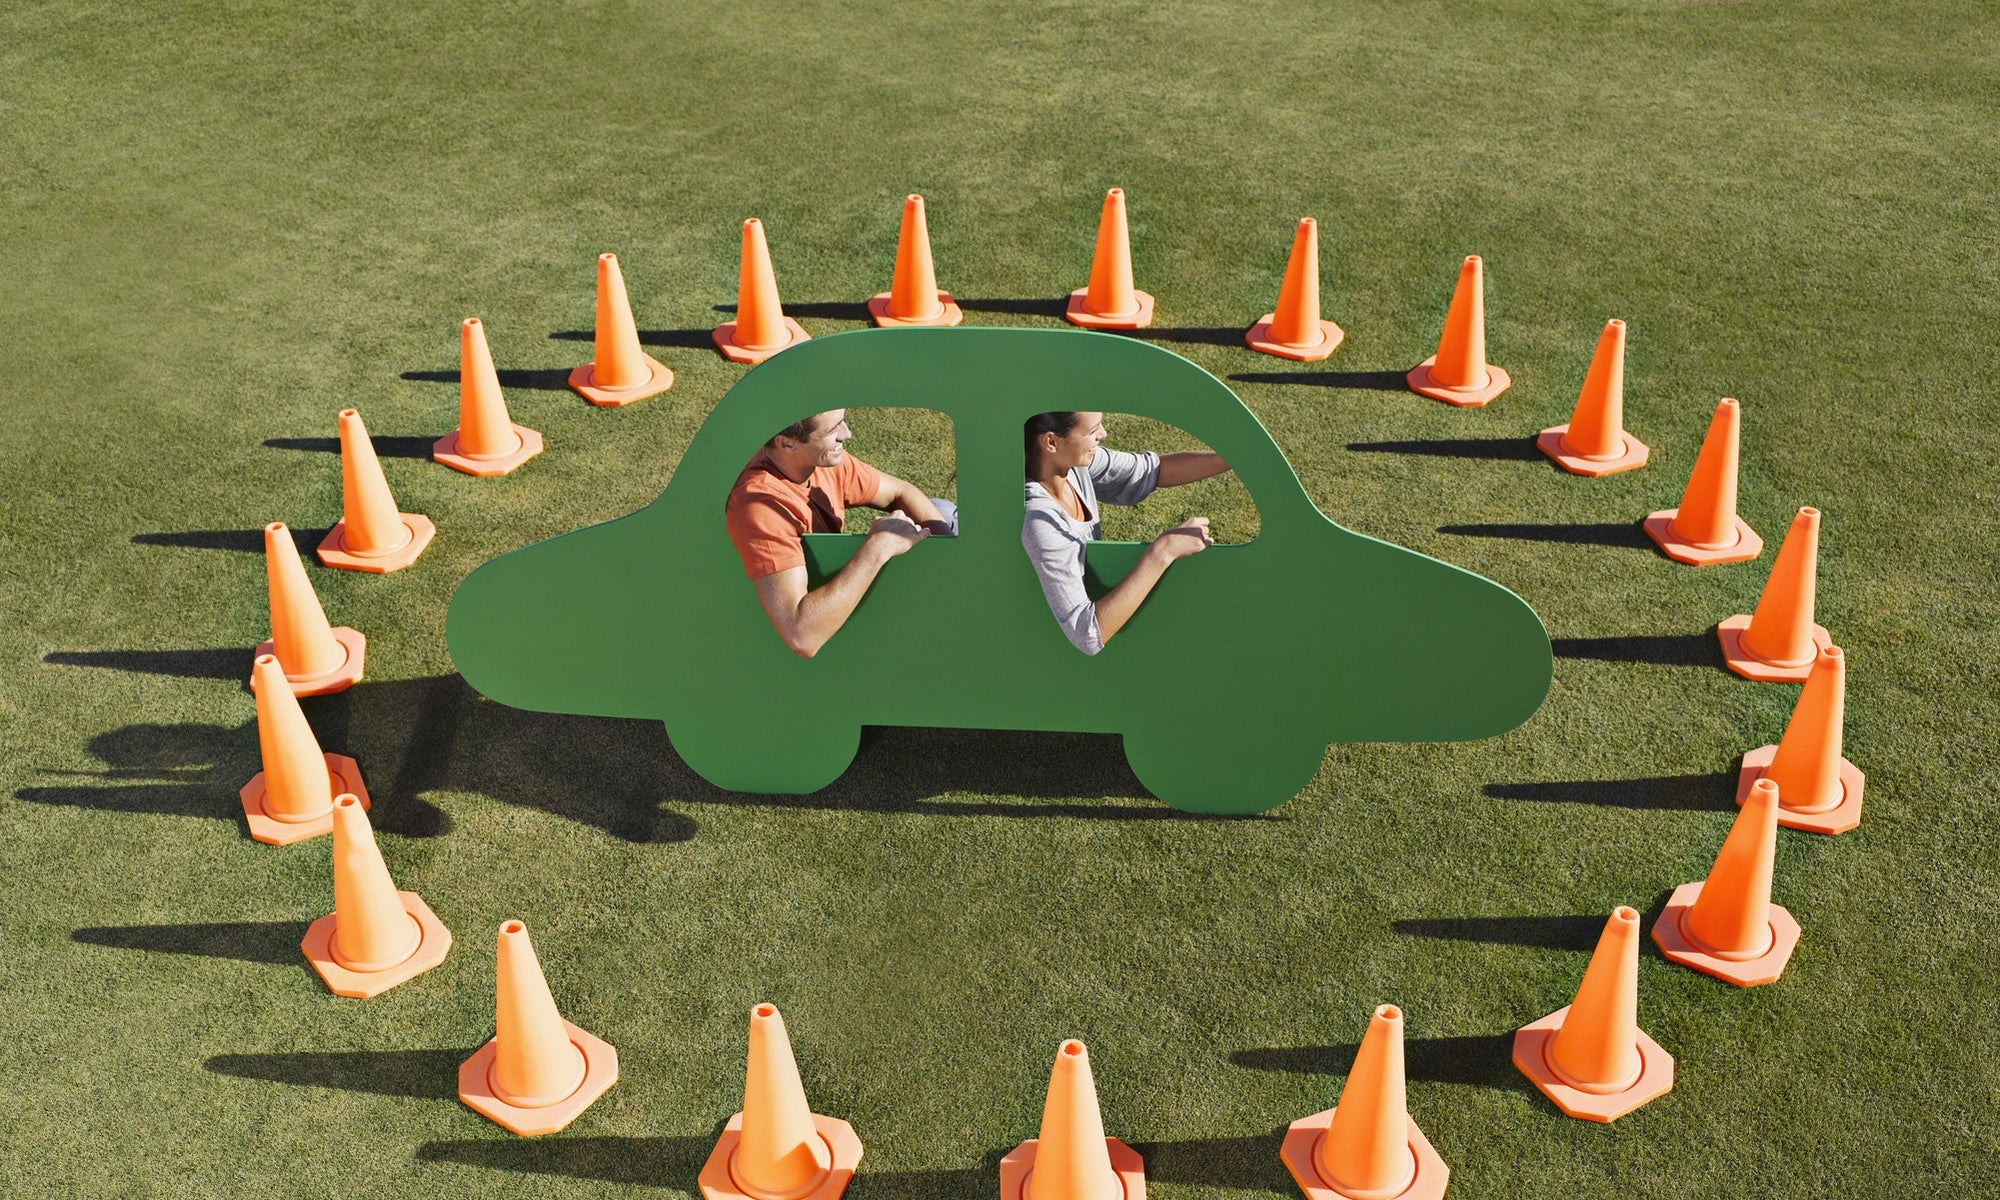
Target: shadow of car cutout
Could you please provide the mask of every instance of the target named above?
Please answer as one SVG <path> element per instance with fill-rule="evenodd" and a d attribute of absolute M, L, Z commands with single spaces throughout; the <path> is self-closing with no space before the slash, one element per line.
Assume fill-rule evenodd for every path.
<path fill-rule="evenodd" d="M 1551 641 L 1533 609 L 1504 587 L 1459 568 L 1340 527 L 1317 510 L 1268 432 L 1227 386 L 1185 358 L 1138 340 L 1086 331 L 965 327 L 861 330 L 805 341 L 751 371 L 716 404 L 658 499 L 636 513 L 520 548 L 476 568 L 458 588 L 447 615 L 448 647 L 464 680 L 492 700 L 526 710 L 661 720 L 685 763 L 719 788 L 800 795 L 829 785 L 852 763 L 863 724 L 1120 733 L 1134 774 L 1162 801 L 1190 812 L 1262 812 L 1309 784 L 1332 742 L 1468 741 L 1509 731 L 1537 711 L 1552 681 Z M 843 628 L 810 660 L 792 655 L 765 617 L 723 524 L 723 501 L 743 466 L 772 433 L 815 411 L 884 406 L 936 409 L 953 421 L 961 535 L 929 539 L 885 567 Z M 1034 413 L 1068 408 L 1134 413 L 1182 428 L 1225 456 L 1258 508 L 1262 529 L 1249 544 L 1217 546 L 1176 563 L 1114 642 L 1092 657 L 1073 649 L 1053 619 L 1022 546 L 1021 426 Z M 859 547 L 860 534 L 805 537 L 812 586 L 833 575 Z M 1095 585 L 1108 588 L 1135 565 L 1144 543 L 1098 542 L 1088 555 Z"/>

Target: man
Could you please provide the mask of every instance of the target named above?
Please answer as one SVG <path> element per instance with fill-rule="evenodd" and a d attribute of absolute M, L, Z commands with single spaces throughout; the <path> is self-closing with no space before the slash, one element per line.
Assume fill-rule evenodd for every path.
<path fill-rule="evenodd" d="M 846 453 L 844 444 L 853 437 L 842 409 L 815 414 L 774 435 L 743 470 L 728 496 L 725 523 L 767 616 L 794 654 L 810 659 L 845 622 L 886 563 L 934 533 L 955 534 L 955 511 L 948 501 L 934 501 L 911 484 L 881 472 Z M 846 508 L 857 504 L 890 513 L 875 520 L 859 550 L 833 578 L 810 592 L 801 535 L 842 531 Z"/>

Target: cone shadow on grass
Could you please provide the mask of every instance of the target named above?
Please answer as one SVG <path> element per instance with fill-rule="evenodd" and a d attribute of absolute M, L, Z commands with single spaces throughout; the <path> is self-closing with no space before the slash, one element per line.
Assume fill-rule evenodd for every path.
<path fill-rule="evenodd" d="M 1149 327 L 1127 331 L 1114 331 L 1139 340 L 1187 344 L 1201 344 L 1236 347 L 1243 346 L 1243 330 L 1239 327 L 1218 328 L 1210 327 Z"/>
<path fill-rule="evenodd" d="M 639 1187 L 673 1188 L 692 1192 L 694 1181 L 713 1144 L 714 1136 L 562 1137 L 526 1140 L 504 1135 L 484 1139 L 425 1142 L 416 1147 L 417 1161 L 596 1181 Z M 438 1076 L 455 1087 L 456 1064 Z"/>
<path fill-rule="evenodd" d="M 240 726 L 135 724 L 99 733 L 87 742 L 86 751 L 107 766 L 101 771 L 44 772 L 91 783 L 21 788 L 14 796 L 26 802 L 103 811 L 221 819 L 243 826 L 245 814 L 237 792 L 261 765 L 255 718 Z M 407 837 L 431 837 L 450 831 L 449 817 L 420 796 L 438 785 L 426 756 L 434 752 L 425 739 L 438 731 L 435 717 L 422 712 L 393 726 L 413 733 L 391 786 L 371 788 L 373 826 L 379 830 Z M 409 686 L 405 683 L 364 684 L 332 696 L 307 698 L 300 703 L 319 742 L 329 751 L 352 754 L 349 734 L 358 692 L 391 697 Z M 372 716 L 375 704 L 363 700 L 361 709 Z M 245 651 L 230 651 L 231 659 L 240 663 Z M 377 757 L 366 750 L 359 753 L 372 761 Z"/>
<path fill-rule="evenodd" d="M 823 302 L 795 302 L 787 301 L 782 305 L 785 316 L 866 322 L 871 320 L 871 313 L 866 302 L 827 301 Z M 712 312 L 734 315 L 739 307 L 732 302 L 712 305 Z"/>
<path fill-rule="evenodd" d="M 1218 1188 L 1255 1189 L 1282 1195 L 1291 1186 L 1278 1152 L 1285 1132 L 1281 1127 L 1266 1133 L 1232 1137 L 1190 1138 L 1185 1140 L 1129 1143 L 1144 1159 L 1147 1182 Z"/>
<path fill-rule="evenodd" d="M 1673 634 L 1578 638 L 1555 638 L 1550 642 L 1556 658 L 1678 666 L 1724 666 L 1723 656 L 1716 638 L 1706 634 Z"/>
<path fill-rule="evenodd" d="M 1438 527 L 1437 532 L 1457 536 L 1534 541 L 1561 544 L 1592 545 L 1647 550 L 1653 547 L 1639 523 L 1610 522 L 1606 523 L 1502 523 L 1447 525 Z M 1521 456 L 1525 461 L 1542 457 L 1531 442 L 1522 441 L 1527 453 Z"/>
<path fill-rule="evenodd" d="M 285 965 L 299 960 L 299 942 L 306 929 L 306 921 L 239 922 L 87 927 L 72 931 L 71 941 L 82 944 L 128 950 L 231 959 L 244 962 Z"/>
<path fill-rule="evenodd" d="M 1231 374 L 1227 379 L 1237 382 L 1319 387 L 1356 390 L 1406 391 L 1406 371 L 1312 371 L 1290 372 L 1254 372 Z M 1399 443 L 1385 443 L 1381 445 L 1394 445 Z M 1359 448 L 1350 444 L 1350 449 Z"/>
<path fill-rule="evenodd" d="M 1512 1067 L 1510 1057 L 1513 1033 L 1502 1034 L 1405 1039 L 1404 1047 L 1406 1077 L 1413 1081 L 1479 1086 L 1512 1091 L 1531 1090 Z M 1350 1072 L 1359 1051 L 1359 1043 L 1240 1049 L 1230 1054 L 1232 1065 L 1251 1070 L 1344 1076 Z M 1275 1151 L 1269 1157 L 1277 1162 Z"/>
<path fill-rule="evenodd" d="M 431 459 L 435 436 L 390 436 L 371 434 L 369 438 L 377 458 Z M 266 448 L 338 454 L 342 448 L 338 437 L 280 437 L 267 439 L 262 443 Z"/>
<path fill-rule="evenodd" d="M 636 330 L 640 344 L 650 346 L 664 346 L 689 349 L 709 349 L 712 345 L 712 335 L 710 329 L 646 329 Z M 565 330 L 549 333 L 550 340 L 595 342 L 594 330 Z M 502 382 L 505 387 L 504 372 Z"/>
<path fill-rule="evenodd" d="M 1063 318 L 1067 307 L 1067 297 L 1031 298 L 989 298 L 967 299 L 954 295 L 954 302 L 964 311 L 1047 317 L 1059 320 Z"/>
<path fill-rule="evenodd" d="M 235 731 L 208 724 L 137 724 L 99 734 L 89 741 L 86 751 L 106 765 L 102 771 L 43 771 L 44 776 L 94 782 L 21 788 L 15 798 L 32 803 L 115 812 L 215 818 L 241 823 L 243 812 L 237 790 L 259 768 L 255 721 Z"/>
<path fill-rule="evenodd" d="M 502 388 L 550 391 L 568 391 L 569 368 L 545 369 L 502 369 L 495 372 Z M 457 369 L 423 371 L 415 370 L 402 372 L 399 377 L 407 381 L 457 384 L 461 382 L 461 372 Z M 382 439 L 376 439 L 378 447 Z M 334 449 L 338 448 L 336 439 Z"/>
<path fill-rule="evenodd" d="M 1392 922 L 1391 929 L 1407 936 L 1587 952 L 1593 947 L 1603 925 L 1602 918 L 1594 914 L 1573 915 L 1402 919 Z M 1511 1033 L 1503 1039 L 1511 1043 Z"/>
<path fill-rule="evenodd" d="M 50 665 L 91 667 L 195 679 L 238 679 L 246 674 L 250 651 L 246 648 L 201 648 L 142 650 L 58 651 L 45 655 L 43 661 Z"/>
<path fill-rule="evenodd" d="M 1735 775 L 1708 773 L 1612 780 L 1542 781 L 1485 784 L 1482 792 L 1491 798 L 1553 803 L 1569 803 L 1644 810 L 1734 811 Z M 1593 918 L 1601 929 L 1602 919 Z"/>
<path fill-rule="evenodd" d="M 256 553 L 262 556 L 265 552 L 265 530 L 261 528 L 236 530 L 204 530 L 151 532 L 135 534 L 129 540 L 134 544 Z M 327 528 L 288 528 L 302 555 L 308 555 L 331 530 Z"/>
<path fill-rule="evenodd" d="M 1535 461 L 1543 458 L 1532 441 L 1521 437 L 1408 440 L 1373 442 L 1350 442 L 1345 446 L 1349 451 L 1367 453 L 1389 453 L 1413 456 L 1438 457 L 1499 461 Z M 1481 526 L 1446 526 L 1438 531 L 1456 533 L 1472 529 L 1501 528 Z M 1580 526 L 1552 528 L 1592 528 Z"/>
<path fill-rule="evenodd" d="M 472 1048 L 450 1049 L 219 1054 L 204 1060 L 203 1069 L 217 1075 L 299 1086 L 438 1100 L 455 1099 L 458 1064 L 472 1052 Z M 294 957 L 299 953 L 295 944 L 290 949 Z"/>

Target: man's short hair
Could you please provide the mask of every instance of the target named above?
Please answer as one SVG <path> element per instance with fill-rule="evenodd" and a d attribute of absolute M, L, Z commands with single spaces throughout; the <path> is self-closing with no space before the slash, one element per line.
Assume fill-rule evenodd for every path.
<path fill-rule="evenodd" d="M 814 413 L 781 430 L 767 441 L 767 445 L 774 445 L 777 437 L 788 437 L 795 441 L 803 442 L 809 440 L 816 430 L 817 423 L 822 414 Z"/>

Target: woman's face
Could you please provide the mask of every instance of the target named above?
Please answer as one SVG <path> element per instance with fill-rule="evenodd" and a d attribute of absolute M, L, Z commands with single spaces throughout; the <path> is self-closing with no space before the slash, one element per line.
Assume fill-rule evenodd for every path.
<path fill-rule="evenodd" d="M 1060 472 L 1088 465 L 1105 436 L 1102 412 L 1078 412 L 1076 424 L 1067 435 L 1047 435 L 1054 439 L 1054 465 Z"/>

